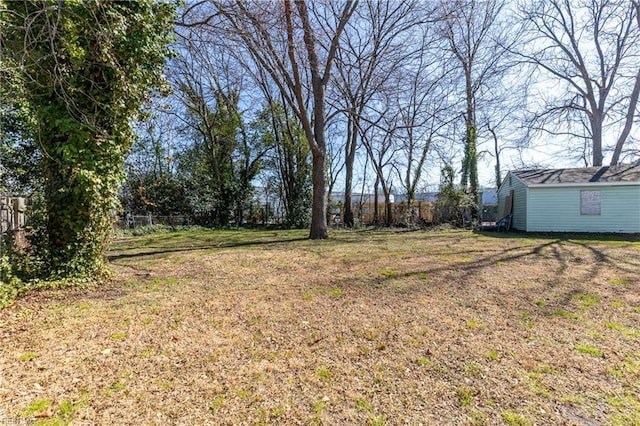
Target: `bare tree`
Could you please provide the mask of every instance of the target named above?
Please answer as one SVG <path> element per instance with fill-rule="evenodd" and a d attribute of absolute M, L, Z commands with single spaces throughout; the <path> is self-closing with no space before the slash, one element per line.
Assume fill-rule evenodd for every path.
<path fill-rule="evenodd" d="M 343 157 L 344 144 L 341 144 L 339 141 L 344 139 L 343 133 L 344 129 L 344 123 L 337 120 L 332 120 L 329 124 L 327 130 L 328 141 L 327 146 L 327 168 L 327 193 L 330 197 L 334 190 L 336 184 L 346 164 Z M 330 223 L 333 216 L 333 213 L 329 207 L 327 210 L 327 222 Z M 337 200 L 329 200 L 333 201 Z"/>
<path fill-rule="evenodd" d="M 264 68 L 277 85 L 283 97 L 300 121 L 311 150 L 312 158 L 312 176 L 313 188 L 310 239 L 324 239 L 328 237 L 326 214 L 327 203 L 325 162 L 326 158 L 326 141 L 325 137 L 326 117 L 326 88 L 329 81 L 341 34 L 357 6 L 357 1 L 348 0 L 342 3 L 313 3 L 285 0 L 281 3 L 254 1 L 223 1 L 211 0 L 214 10 L 207 16 L 197 15 L 195 22 L 187 15 L 183 20 L 185 25 L 201 24 L 210 25 L 215 21 L 217 31 L 225 30 L 224 36 L 234 38 L 246 48 L 257 65 Z M 186 11 L 196 11 L 193 6 Z M 206 6 L 202 2 L 197 6 Z"/>
<path fill-rule="evenodd" d="M 492 84 L 507 68 L 502 60 L 505 51 L 501 46 L 499 18 L 504 8 L 504 0 L 456 0 L 442 2 L 442 12 L 445 18 L 442 25 L 444 37 L 447 39 L 451 53 L 461 68 L 464 85 L 463 97 L 465 105 L 463 116 L 465 123 L 464 154 L 461 178 L 462 185 L 468 187 L 476 200 L 478 195 L 478 155 L 477 151 L 478 131 L 477 110 L 479 97 L 483 90 Z"/>
<path fill-rule="evenodd" d="M 362 116 L 367 105 L 386 82 L 390 75 L 407 60 L 413 47 L 408 42 L 411 33 L 429 16 L 415 0 L 368 0 L 356 12 L 353 18 L 345 29 L 341 46 L 336 58 L 336 67 L 337 71 L 333 87 L 336 92 L 336 109 L 347 114 L 345 153 L 345 189 L 344 224 L 349 227 L 354 225 L 352 205 L 353 168 L 357 150 Z"/>
<path fill-rule="evenodd" d="M 362 118 L 363 125 L 359 127 L 360 137 L 365 148 L 375 174 L 374 193 L 374 224 L 380 225 L 378 188 L 382 189 L 385 201 L 385 224 L 390 227 L 392 218 L 391 194 L 393 182 L 392 177 L 394 162 L 400 150 L 399 146 L 396 142 L 396 136 L 400 123 L 400 113 L 398 109 L 392 107 L 393 98 L 387 92 L 379 92 L 375 100 L 371 102 Z M 395 92 L 392 88 L 391 93 Z"/>
<path fill-rule="evenodd" d="M 440 133 L 456 120 L 455 112 L 451 110 L 451 70 L 446 67 L 443 58 L 438 54 L 442 48 L 442 40 L 425 27 L 422 35 L 414 40 L 415 50 L 410 62 L 402 70 L 402 88 L 397 92 L 394 109 L 398 112 L 398 126 L 395 132 L 396 142 L 400 154 L 394 164 L 400 184 L 407 196 L 407 213 L 411 213 L 417 189 L 425 170 L 428 156 Z"/>
<path fill-rule="evenodd" d="M 150 115 L 147 120 L 138 123 L 136 131 L 139 136 L 133 145 L 131 150 L 126 157 L 125 166 L 136 173 L 151 175 L 156 178 L 172 174 L 175 170 L 176 134 L 176 127 L 174 122 L 166 111 L 166 107 L 159 102 L 152 104 Z"/>
<path fill-rule="evenodd" d="M 520 9 L 526 24 L 527 36 L 519 53 L 525 62 L 533 65 L 544 76 L 563 86 L 549 93 L 547 81 L 546 102 L 536 116 L 539 127 L 547 131 L 553 131 L 551 125 L 559 119 L 570 120 L 580 128 L 581 123 L 585 124 L 581 133 L 566 132 L 571 139 L 582 137 L 588 140 L 592 156 L 591 161 L 594 166 L 601 166 L 607 146 L 602 134 L 610 134 L 615 140 L 610 165 L 616 165 L 631 131 L 640 93 L 640 26 L 638 22 L 638 2 L 625 0 L 595 0 L 582 2 L 567 0 L 547 0 L 530 2 Z"/>
<path fill-rule="evenodd" d="M 503 154 L 507 151 L 514 151 L 526 149 L 530 146 L 529 129 L 527 125 L 527 116 L 526 107 L 530 83 L 528 78 L 523 78 L 521 71 L 513 57 L 510 55 L 504 58 L 507 65 L 511 65 L 510 69 L 492 82 L 491 86 L 486 88 L 481 95 L 478 122 L 480 130 L 478 144 L 478 156 L 479 162 L 486 158 L 485 163 L 493 162 L 494 174 L 493 184 L 498 188 L 502 182 Z M 488 143 L 489 147 L 480 149 L 484 143 Z"/>
<path fill-rule="evenodd" d="M 249 202 L 252 189 L 251 182 L 258 173 L 263 158 L 271 148 L 246 127 L 243 111 L 240 106 L 246 77 L 239 73 L 235 59 L 225 47 L 217 44 L 209 33 L 197 27 L 178 30 L 181 55 L 172 61 L 169 68 L 170 78 L 174 86 L 173 97 L 179 102 L 173 116 L 181 121 L 183 130 L 194 142 L 182 152 L 181 174 L 188 179 L 194 206 L 213 221 L 225 225 L 232 216 L 236 224 L 242 223 L 245 209 Z"/>

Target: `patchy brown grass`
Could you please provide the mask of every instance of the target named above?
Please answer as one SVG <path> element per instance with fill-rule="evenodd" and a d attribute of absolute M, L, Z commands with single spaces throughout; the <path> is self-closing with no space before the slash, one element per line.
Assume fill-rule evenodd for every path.
<path fill-rule="evenodd" d="M 640 314 L 639 243 L 634 241 L 444 232 L 333 232 L 330 241 L 307 241 L 303 231 L 219 231 L 151 235 L 120 240 L 110 253 L 115 274 L 112 282 L 100 288 L 32 294 L 0 312 L 0 422 L 13 419 L 52 424 L 331 424 L 502 424 L 517 425 L 550 424 L 640 424 Z"/>

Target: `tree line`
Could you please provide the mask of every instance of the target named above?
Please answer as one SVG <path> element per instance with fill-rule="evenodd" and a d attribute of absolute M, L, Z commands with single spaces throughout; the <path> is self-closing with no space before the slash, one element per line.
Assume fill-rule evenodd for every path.
<path fill-rule="evenodd" d="M 344 225 L 354 226 L 353 191 L 371 192 L 384 198 L 388 209 L 393 192 L 406 194 L 409 209 L 428 180 L 441 177 L 441 186 L 468 205 L 477 205 L 480 163 L 494 166 L 494 185 L 500 184 L 506 153 L 522 154 L 523 162 L 509 166 L 533 166 L 523 156 L 540 140 L 558 144 L 575 164 L 597 166 L 637 160 L 638 97 L 640 93 L 640 3 L 636 0 L 529 0 L 516 3 L 500 0 L 351 0 L 330 2 L 237 0 L 198 0 L 176 9 L 172 4 L 152 1 L 130 2 L 0 1 L 2 168 L 4 189 L 40 193 L 43 210 L 37 245 L 46 270 L 61 276 L 90 276 L 102 269 L 112 216 L 119 203 L 121 212 L 206 215 L 213 226 L 243 223 L 252 207 L 257 186 L 281 199 L 289 227 L 309 227 L 310 239 L 328 238 L 328 193 L 343 192 Z"/>

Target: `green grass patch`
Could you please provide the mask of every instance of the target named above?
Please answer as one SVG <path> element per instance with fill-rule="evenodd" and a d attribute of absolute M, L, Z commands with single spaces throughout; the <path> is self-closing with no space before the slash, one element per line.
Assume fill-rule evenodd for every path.
<path fill-rule="evenodd" d="M 341 289 L 337 288 L 334 288 L 329 290 L 329 295 L 333 297 L 339 297 L 343 296 L 343 292 Z"/>
<path fill-rule="evenodd" d="M 372 426 L 382 426 L 386 425 L 386 416 L 382 415 L 378 415 L 376 416 L 371 416 L 369 419 L 369 425 Z"/>
<path fill-rule="evenodd" d="M 487 422 L 487 415 L 484 413 L 480 411 L 476 410 L 472 410 L 470 414 L 470 424 L 474 426 L 481 426 L 486 424 Z"/>
<path fill-rule="evenodd" d="M 616 364 L 615 366 L 606 368 L 607 373 L 621 382 L 625 386 L 633 388 L 633 387 L 637 387 L 637 378 L 640 377 L 640 358 L 634 357 L 628 355 L 624 360 Z M 640 353 L 636 355 L 640 357 Z"/>
<path fill-rule="evenodd" d="M 635 411 L 628 414 L 616 414 L 611 417 L 611 426 L 628 426 L 632 425 L 635 426 L 640 425 L 640 411 Z"/>
<path fill-rule="evenodd" d="M 498 360 L 499 356 L 498 352 L 494 350 L 490 350 L 485 354 L 486 358 L 492 361 L 494 361 Z"/>
<path fill-rule="evenodd" d="M 283 406 L 279 404 L 274 407 L 271 408 L 270 412 L 270 416 L 273 417 L 278 418 L 284 415 L 286 411 L 286 408 Z"/>
<path fill-rule="evenodd" d="M 551 314 L 554 316 L 556 316 L 568 319 L 577 319 L 580 317 L 579 316 L 572 312 L 560 309 L 556 309 L 558 310 L 554 310 Z"/>
<path fill-rule="evenodd" d="M 114 394 L 122 391 L 125 390 L 126 386 L 127 386 L 126 382 L 122 381 L 115 381 L 108 387 L 103 389 L 102 394 L 105 396 L 110 397 L 114 395 Z"/>
<path fill-rule="evenodd" d="M 626 327 L 618 323 L 612 322 L 606 322 L 604 326 L 608 329 L 620 331 L 624 331 L 626 328 Z"/>
<path fill-rule="evenodd" d="M 41 413 L 48 409 L 48 408 L 52 406 L 52 401 L 49 399 L 39 399 L 41 400 L 36 400 L 30 403 L 21 413 L 21 417 L 30 417 L 36 414 Z"/>
<path fill-rule="evenodd" d="M 458 396 L 458 401 L 461 407 L 470 407 L 473 403 L 473 399 L 474 393 L 472 389 L 464 387 L 465 388 L 460 388 L 456 390 L 457 398 Z"/>
<path fill-rule="evenodd" d="M 578 405 L 584 404 L 586 400 L 584 396 L 575 394 L 561 394 L 559 400 L 563 403 L 570 403 Z"/>
<path fill-rule="evenodd" d="M 595 357 L 601 357 L 603 356 L 603 352 L 601 350 L 594 346 L 585 344 L 579 344 L 575 345 L 575 347 L 579 352 L 585 354 Z"/>
<path fill-rule="evenodd" d="M 541 396 L 545 398 L 551 398 L 551 393 L 546 385 L 542 381 L 540 373 L 532 372 L 527 374 L 529 381 L 529 385 L 532 392 L 537 395 Z"/>
<path fill-rule="evenodd" d="M 474 320 L 469 320 L 467 321 L 466 322 L 466 327 L 469 329 L 473 330 L 477 329 L 482 330 L 486 330 L 488 329 L 487 325 L 482 323 L 482 322 Z"/>
<path fill-rule="evenodd" d="M 417 363 L 423 366 L 428 366 L 432 363 L 428 358 L 424 357 L 421 357 L 417 359 Z"/>
<path fill-rule="evenodd" d="M 481 366 L 480 365 L 473 362 L 471 362 L 465 365 L 465 375 L 468 377 L 475 377 L 479 374 L 481 370 Z"/>
<path fill-rule="evenodd" d="M 627 279 L 617 278 L 611 280 L 610 283 L 614 285 L 626 285 L 630 284 L 630 281 Z"/>
<path fill-rule="evenodd" d="M 521 414 L 511 411 L 503 411 L 502 416 L 503 420 L 510 426 L 528 426 L 532 424 L 530 420 L 525 416 Z"/>
<path fill-rule="evenodd" d="M 213 414 L 215 414 L 218 410 L 224 406 L 225 401 L 225 397 L 222 395 L 217 395 L 210 404 L 209 407 L 209 411 Z"/>
<path fill-rule="evenodd" d="M 559 374 L 559 371 L 555 369 L 548 364 L 544 363 L 541 364 L 537 366 L 535 371 L 542 374 L 549 374 L 554 375 Z"/>
<path fill-rule="evenodd" d="M 332 375 L 332 373 L 325 367 L 321 367 L 316 370 L 316 376 L 322 380 L 327 380 L 331 379 Z"/>
<path fill-rule="evenodd" d="M 387 278 L 395 278 L 398 276 L 398 272 L 395 271 L 391 269 L 381 269 L 377 272 L 381 275 Z"/>
<path fill-rule="evenodd" d="M 171 286 L 169 285 L 175 285 L 180 283 L 180 279 L 173 277 L 155 277 L 152 280 L 153 285 L 154 284 Z"/>
<path fill-rule="evenodd" d="M 619 331 L 623 334 L 628 337 L 636 337 L 640 336 L 640 330 L 633 329 L 625 326 L 621 324 L 613 322 L 608 322 L 604 324 L 606 328 L 612 330 Z"/>
<path fill-rule="evenodd" d="M 316 418 L 319 422 L 319 418 L 322 414 L 325 408 L 325 402 L 321 400 L 320 400 L 313 402 L 313 409 L 316 414 Z"/>
<path fill-rule="evenodd" d="M 529 328 L 533 328 L 535 324 L 532 320 L 532 316 L 530 313 L 524 312 L 520 312 L 518 315 L 519 317 L 522 321 L 525 326 Z"/>
<path fill-rule="evenodd" d="M 372 412 L 373 410 L 373 406 L 369 400 L 365 397 L 358 397 L 356 401 L 356 406 L 360 411 L 367 412 Z"/>
<path fill-rule="evenodd" d="M 601 301 L 601 297 L 596 295 L 587 293 L 573 295 L 572 299 L 580 303 L 581 308 L 586 309 L 593 307 Z"/>
<path fill-rule="evenodd" d="M 28 352 L 19 356 L 18 359 L 19 361 L 26 362 L 30 361 L 40 356 L 39 355 L 39 354 L 35 352 Z"/>
<path fill-rule="evenodd" d="M 64 424 L 67 424 L 75 415 L 76 411 L 80 408 L 88 406 L 89 402 L 89 392 L 83 392 L 81 397 L 78 401 L 74 402 L 67 400 L 63 400 L 58 404 L 57 413 L 60 419 L 64 420 Z"/>
<path fill-rule="evenodd" d="M 621 396 L 616 396 L 607 398 L 607 403 L 617 409 L 621 410 L 625 409 L 638 410 L 640 413 L 640 403 L 638 399 L 632 395 L 625 395 Z"/>
<path fill-rule="evenodd" d="M 153 356 L 156 354 L 153 348 L 148 348 L 138 352 L 137 356 L 141 358 L 148 358 Z"/>

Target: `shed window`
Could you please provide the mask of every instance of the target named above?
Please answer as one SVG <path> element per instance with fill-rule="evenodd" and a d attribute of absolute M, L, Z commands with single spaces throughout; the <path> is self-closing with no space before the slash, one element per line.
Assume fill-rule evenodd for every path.
<path fill-rule="evenodd" d="M 581 215 L 601 215 L 601 195 L 600 191 L 586 190 L 580 191 L 581 195 Z"/>

